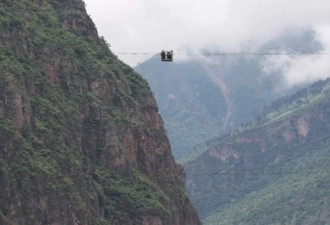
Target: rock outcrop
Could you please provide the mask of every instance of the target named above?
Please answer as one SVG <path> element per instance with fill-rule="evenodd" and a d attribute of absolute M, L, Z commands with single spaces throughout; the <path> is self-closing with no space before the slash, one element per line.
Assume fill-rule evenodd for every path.
<path fill-rule="evenodd" d="M 183 168 L 175 163 L 156 103 L 147 83 L 129 67 L 118 60 L 110 51 L 106 42 L 98 36 L 96 28 L 86 12 L 83 2 L 79 0 L 62 1 L 28 0 L 5 0 L 0 3 L 0 190 L 0 224 L 56 224 L 75 225 L 96 224 L 191 225 L 200 224 L 197 214 L 184 192 L 185 174 Z"/>

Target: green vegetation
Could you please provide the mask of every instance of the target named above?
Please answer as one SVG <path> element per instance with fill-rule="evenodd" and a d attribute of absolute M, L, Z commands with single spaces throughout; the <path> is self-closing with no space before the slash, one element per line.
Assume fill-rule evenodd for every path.
<path fill-rule="evenodd" d="M 266 115 L 235 131 L 209 142 L 209 148 L 193 158 L 186 161 L 185 166 L 188 178 L 190 182 L 187 187 L 189 195 L 197 208 L 205 224 L 291 224 L 328 224 L 330 207 L 329 194 L 330 180 L 328 176 L 330 171 L 329 126 L 330 121 L 329 112 L 329 79 L 314 84 L 289 97 L 283 98 L 273 104 Z"/>
<path fill-rule="evenodd" d="M 123 218 L 115 218 L 119 216 L 129 217 L 132 214 L 136 214 L 147 213 L 156 214 L 160 211 L 169 217 L 171 213 L 170 209 L 165 206 L 170 203 L 169 202 L 168 196 L 162 191 L 144 175 L 134 169 L 132 177 L 122 177 L 114 173 L 110 173 L 104 168 L 98 167 L 93 175 L 96 176 L 96 180 L 100 180 L 100 184 L 102 185 L 104 193 L 107 198 L 105 200 L 105 214 L 109 215 L 109 220 L 114 221 L 119 221 Z M 110 213 L 112 212 L 120 212 L 122 206 L 126 206 L 126 210 L 123 215 L 117 214 Z M 118 204 L 120 202 L 123 204 Z"/>
<path fill-rule="evenodd" d="M 184 176 L 180 167 L 175 164 L 161 123 L 158 128 L 145 117 L 152 116 L 158 119 L 157 108 L 148 84 L 145 80 L 114 56 L 103 38 L 99 38 L 94 25 L 86 13 L 82 0 L 56 1 L 4 0 L 0 5 L 0 191 L 0 224 L 93 224 L 97 225 L 112 224 L 142 224 L 145 217 L 153 216 L 158 218 L 165 224 L 170 224 L 187 212 L 199 222 L 196 214 L 183 194 L 183 182 Z"/>
<path fill-rule="evenodd" d="M 289 224 L 309 224 L 313 223 L 320 224 L 328 224 L 330 207 L 330 202 L 328 198 L 330 194 L 329 190 L 330 180 L 328 175 L 330 171 L 330 166 L 328 162 L 330 149 L 322 149 L 313 155 L 300 160 L 294 167 L 286 170 L 281 169 L 282 176 L 277 178 L 276 171 L 265 174 L 273 178 L 271 183 L 260 190 L 249 193 L 241 199 L 233 202 L 220 213 L 215 213 L 205 219 L 204 224 Z"/>

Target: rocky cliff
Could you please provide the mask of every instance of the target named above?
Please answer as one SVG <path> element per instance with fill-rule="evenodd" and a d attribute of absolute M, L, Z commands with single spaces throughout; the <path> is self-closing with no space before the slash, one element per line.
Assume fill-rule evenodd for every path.
<path fill-rule="evenodd" d="M 184 192 L 185 175 L 182 167 L 175 163 L 164 129 L 162 120 L 158 114 L 158 108 L 147 83 L 129 67 L 122 63 L 111 52 L 107 43 L 98 36 L 95 26 L 86 13 L 82 0 L 56 0 L 52 1 L 40 0 L 5 0 L 0 2 L 0 191 L 0 224 L 63 224 L 67 225 L 86 224 L 129 224 L 158 225 L 200 224 L 197 214 Z"/>
<path fill-rule="evenodd" d="M 212 143 L 206 151 L 185 165 L 187 173 L 187 189 L 200 214 L 204 224 L 275 224 L 326 224 L 329 219 L 330 205 L 329 194 L 330 180 L 328 175 L 330 171 L 329 159 L 330 127 L 330 79 L 318 82 L 290 97 L 284 98 L 277 102 L 269 109 L 269 113 L 248 125 L 234 132 L 219 138 Z"/>

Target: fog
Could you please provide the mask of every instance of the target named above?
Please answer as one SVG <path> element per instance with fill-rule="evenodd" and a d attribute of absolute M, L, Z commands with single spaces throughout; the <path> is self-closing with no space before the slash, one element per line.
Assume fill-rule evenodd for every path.
<path fill-rule="evenodd" d="M 127 64 L 134 66 L 150 57 L 154 54 L 158 54 L 162 49 L 174 50 L 174 53 L 199 52 L 206 49 L 211 51 L 230 52 L 253 52 L 260 51 L 260 47 L 288 32 L 307 29 L 315 32 L 314 40 L 321 44 L 322 48 L 317 52 L 330 53 L 330 2 L 323 0 L 248 0 L 165 0 L 85 0 L 88 12 L 91 16 L 97 27 L 100 35 L 105 37 L 114 53 Z M 325 54 L 321 55 L 314 55 L 265 57 L 263 67 L 265 74 L 280 71 L 285 74 L 288 85 L 315 80 L 326 77 L 330 74 L 330 55 Z M 189 55 L 185 56 L 178 54 L 175 59 L 189 59 Z M 277 49 L 283 53 L 292 49 Z M 136 54 L 120 54 L 122 53 L 138 53 Z"/>

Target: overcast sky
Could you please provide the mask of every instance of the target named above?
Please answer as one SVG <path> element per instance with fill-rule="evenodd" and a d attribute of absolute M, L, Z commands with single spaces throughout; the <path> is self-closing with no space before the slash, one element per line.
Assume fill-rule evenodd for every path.
<path fill-rule="evenodd" d="M 325 51 L 330 52 L 330 0 L 325 0 L 85 0 L 88 11 L 96 25 L 100 35 L 105 37 L 110 45 L 113 52 L 118 53 L 118 57 L 131 66 L 135 66 L 137 62 L 145 60 L 146 56 L 134 55 L 121 55 L 120 52 L 157 53 L 163 49 L 174 50 L 174 52 L 182 52 L 188 49 L 196 51 L 206 48 L 230 52 L 240 51 L 243 47 L 248 48 L 252 51 L 260 45 L 278 36 L 289 27 L 307 28 L 315 30 L 317 39 L 324 45 Z M 294 72 L 299 63 L 318 62 L 317 68 L 323 73 L 330 73 L 330 57 L 323 56 L 319 63 L 315 56 L 302 58 L 291 63 L 293 67 L 287 68 L 287 73 Z M 313 70 L 312 66 L 303 70 Z"/>

